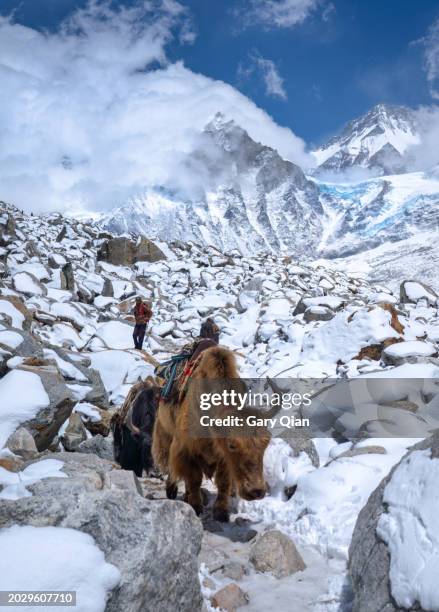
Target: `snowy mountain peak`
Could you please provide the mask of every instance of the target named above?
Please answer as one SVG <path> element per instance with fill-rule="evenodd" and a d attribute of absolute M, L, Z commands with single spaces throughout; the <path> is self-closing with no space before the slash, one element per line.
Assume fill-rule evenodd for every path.
<path fill-rule="evenodd" d="M 381 174 L 399 173 L 405 171 L 402 156 L 410 146 L 419 143 L 419 138 L 413 112 L 410 108 L 383 104 L 378 104 L 364 115 L 347 123 L 339 135 L 333 137 L 324 145 L 313 152 L 318 166 L 317 174 L 323 170 L 342 171 L 355 167 L 377 170 Z"/>
<path fill-rule="evenodd" d="M 128 204 L 107 214 L 101 220 L 101 226 L 115 232 L 139 233 L 164 239 L 190 240 L 200 244 L 210 244 L 224 250 L 238 249 L 242 254 L 262 251 L 316 254 L 323 230 L 322 221 L 323 213 L 316 184 L 308 179 L 298 166 L 282 158 L 276 150 L 255 141 L 236 123 L 218 112 L 199 136 L 196 148 L 185 159 L 185 171 L 187 175 L 201 177 L 202 183 L 196 197 L 169 196 L 169 192 L 151 190 Z"/>
<path fill-rule="evenodd" d="M 301 258 L 352 256 L 389 242 L 409 239 L 416 233 L 437 224 L 437 200 L 439 192 L 439 172 L 402 174 L 391 176 L 330 182 L 309 179 L 298 166 L 282 158 L 276 150 L 255 141 L 239 124 L 218 112 L 198 136 L 192 151 L 184 157 L 181 174 L 193 188 L 190 193 L 157 186 L 146 189 L 122 207 L 113 210 L 95 220 L 102 228 L 115 233 L 142 234 L 152 239 L 188 241 L 202 245 L 212 245 L 227 253 L 236 250 L 244 255 L 264 252 L 293 254 Z M 353 121 L 321 151 L 329 157 L 320 168 L 334 170 L 379 168 L 382 175 L 393 161 L 393 170 L 402 162 L 401 154 L 417 137 L 413 111 L 402 107 L 378 105 L 362 117 Z"/>
<path fill-rule="evenodd" d="M 234 121 L 227 119 L 223 112 L 218 111 L 215 115 L 213 119 L 207 124 L 205 129 L 208 131 L 217 131 L 222 130 L 228 125 L 236 125 Z"/>

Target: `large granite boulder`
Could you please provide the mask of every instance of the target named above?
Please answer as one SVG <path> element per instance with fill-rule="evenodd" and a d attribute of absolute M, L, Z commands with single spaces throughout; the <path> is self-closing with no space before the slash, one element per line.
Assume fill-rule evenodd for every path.
<path fill-rule="evenodd" d="M 165 255 L 157 245 L 150 240 L 144 237 L 141 237 L 136 245 L 135 263 L 137 261 L 142 261 L 153 262 L 161 260 L 166 259 Z"/>
<path fill-rule="evenodd" d="M 121 582 L 111 593 L 105 612 L 142 612 L 146 610 L 165 612 L 172 610 L 195 612 L 201 609 L 202 602 L 198 577 L 197 557 L 200 549 L 202 533 L 201 523 L 191 508 L 182 502 L 147 500 L 143 498 L 136 478 L 132 472 L 116 469 L 112 463 L 88 454 L 72 453 L 55 453 L 50 456 L 64 463 L 62 470 L 69 478 L 46 478 L 28 487 L 33 495 L 16 501 L 0 500 L 0 528 L 14 525 L 51 526 L 71 528 L 91 535 L 99 548 L 103 551 L 106 561 L 116 566 L 121 571 Z"/>
<path fill-rule="evenodd" d="M 128 238 L 122 237 L 116 237 L 107 240 L 103 243 L 97 254 L 97 259 L 115 265 L 130 266 L 139 261 L 144 261 L 155 262 L 166 258 L 163 252 L 151 241 L 143 237 L 136 243 Z"/>
<path fill-rule="evenodd" d="M 83 453 L 88 453 L 113 462 L 114 455 L 113 448 L 113 438 L 111 432 L 108 436 L 104 436 L 100 434 L 98 434 L 86 440 L 80 444 L 78 448 L 78 452 Z"/>
<path fill-rule="evenodd" d="M 431 593 L 437 593 L 433 578 L 437 573 L 437 554 L 439 538 L 439 527 L 435 517 L 437 513 L 431 500 L 437 495 L 433 483 L 428 483 L 428 479 L 437 479 L 439 456 L 439 431 L 432 436 L 412 447 L 403 459 L 393 469 L 372 494 L 357 520 L 349 550 L 349 571 L 354 597 L 353 612 L 398 612 L 404 610 L 415 612 L 438 609 L 438 602 L 433 602 Z"/>
<path fill-rule="evenodd" d="M 68 381 L 72 380 L 77 384 L 83 384 L 92 388 L 83 399 L 105 410 L 109 409 L 109 401 L 108 394 L 105 388 L 101 377 L 98 371 L 91 368 L 89 359 L 83 359 L 79 360 L 74 358 L 76 354 L 59 347 L 53 346 L 50 348 L 57 354 L 59 358 L 71 364 L 74 368 L 70 375 L 68 371 L 63 372 L 64 379 Z M 77 373 L 75 379 L 75 371 L 79 371 L 80 375 L 82 375 L 80 380 Z"/>
<path fill-rule="evenodd" d="M 76 402 L 73 397 L 58 369 L 54 366 L 48 365 L 39 366 L 23 365 L 19 369 L 37 374 L 40 378 L 43 386 L 49 398 L 50 404 L 38 412 L 35 417 L 21 424 L 21 426 L 28 430 L 33 437 L 38 450 L 39 451 L 47 450 L 58 433 L 61 426 L 69 417 Z"/>

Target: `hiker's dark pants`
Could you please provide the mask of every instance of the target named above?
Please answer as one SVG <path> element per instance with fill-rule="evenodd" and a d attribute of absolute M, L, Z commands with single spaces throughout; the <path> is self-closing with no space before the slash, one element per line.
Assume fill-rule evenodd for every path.
<path fill-rule="evenodd" d="M 135 348 L 141 350 L 143 345 L 147 325 L 145 324 L 136 324 L 134 328 L 133 336 Z"/>

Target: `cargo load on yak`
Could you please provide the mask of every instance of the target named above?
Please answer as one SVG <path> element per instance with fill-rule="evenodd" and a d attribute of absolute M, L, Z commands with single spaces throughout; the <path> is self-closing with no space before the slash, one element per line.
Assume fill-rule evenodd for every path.
<path fill-rule="evenodd" d="M 220 331 L 218 327 L 210 317 L 202 325 L 200 329 L 200 333 L 198 337 L 184 346 L 180 353 L 174 356 L 169 360 L 157 366 L 154 374 L 165 381 L 162 388 L 161 397 L 166 400 L 170 400 L 173 395 L 182 387 L 193 369 L 201 353 L 208 348 L 218 345 Z"/>

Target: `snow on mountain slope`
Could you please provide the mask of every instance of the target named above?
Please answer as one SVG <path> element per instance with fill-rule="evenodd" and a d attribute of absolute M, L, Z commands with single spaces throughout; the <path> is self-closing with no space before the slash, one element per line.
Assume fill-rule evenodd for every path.
<path fill-rule="evenodd" d="M 315 254 L 323 229 L 323 212 L 319 199 L 319 190 L 315 183 L 307 178 L 298 166 L 281 158 L 277 151 L 252 140 L 247 133 L 233 121 L 228 121 L 219 114 L 208 124 L 199 139 L 197 150 L 186 159 L 188 176 L 203 173 L 205 187 L 203 193 L 198 193 L 190 200 L 184 200 L 163 190 L 152 190 L 120 208 L 105 215 L 99 223 L 102 227 L 115 232 L 142 233 L 163 239 L 192 240 L 199 243 L 212 245 L 224 250 L 238 249 L 242 253 L 264 251 L 287 251 L 299 254 Z"/>
<path fill-rule="evenodd" d="M 339 135 L 333 137 L 324 145 L 313 152 L 318 168 L 317 174 L 323 170 L 340 172 L 354 167 L 359 168 L 373 169 L 380 174 L 405 171 L 402 161 L 402 154 L 412 145 L 420 143 L 412 111 L 409 108 L 379 104 L 364 115 L 348 123 Z"/>
<path fill-rule="evenodd" d="M 322 256 L 338 257 L 366 251 L 387 243 L 393 243 L 410 238 L 421 232 L 432 230 L 437 231 L 439 216 L 439 181 L 436 176 L 426 173 L 410 173 L 399 175 L 387 176 L 354 184 L 319 183 L 323 204 L 330 222 L 319 248 Z"/>
<path fill-rule="evenodd" d="M 425 245 L 431 241 L 434 252 L 434 240 L 424 240 L 424 245 L 418 245 L 416 235 L 436 230 L 438 223 L 439 181 L 437 169 L 426 172 L 386 175 L 358 182 L 330 182 L 307 177 L 299 167 L 281 158 L 275 150 L 255 142 L 235 123 L 218 114 L 206 127 L 198 139 L 196 151 L 186 159 L 188 179 L 196 173 L 203 176 L 205 188 L 202 194 L 198 189 L 192 199 L 184 199 L 164 188 L 152 188 L 125 205 L 101 216 L 95 221 L 100 227 L 115 233 L 142 234 L 154 240 L 192 241 L 201 245 L 209 245 L 228 252 L 236 251 L 243 255 L 268 252 L 289 255 L 303 259 L 351 257 L 358 253 L 369 253 L 361 261 L 372 260 L 373 278 L 392 279 L 388 272 L 394 268 L 385 257 L 387 268 L 369 251 L 385 245 L 390 253 L 398 252 L 414 275 L 422 278 L 425 270 L 431 270 L 430 281 L 433 274 L 432 260 L 424 261 Z M 348 164 L 367 167 L 381 155 L 386 157 L 389 145 L 400 154 L 417 139 L 412 114 L 408 109 L 381 105 L 347 126 L 341 137 L 333 139 L 320 153 L 321 168 L 326 167 L 343 150 Z M 411 259 L 406 249 L 408 244 L 414 245 Z M 342 171 L 344 163 L 336 167 Z"/>
<path fill-rule="evenodd" d="M 407 278 L 417 278 L 428 284 L 439 293 L 439 279 L 438 275 L 439 263 L 439 242 L 437 230 L 433 232 L 419 232 L 409 238 L 395 242 L 387 242 L 373 249 L 355 254 L 351 256 L 331 260 L 331 264 L 344 271 L 351 274 L 366 277 L 372 282 L 383 283 L 393 290 L 398 290 L 399 281 L 403 276 Z"/>
<path fill-rule="evenodd" d="M 236 250 L 242 253 L 272 252 L 290 254 L 311 259 L 317 257 L 335 258 L 365 252 L 387 243 L 391 244 L 414 237 L 419 233 L 438 229 L 439 180 L 435 175 L 421 172 L 381 177 L 353 184 L 329 183 L 314 181 L 307 191 L 296 190 L 295 196 L 291 195 L 292 185 L 284 182 L 263 197 L 265 208 L 259 210 L 260 201 L 256 201 L 250 192 L 254 185 L 244 186 L 239 194 L 232 189 L 208 193 L 205 202 L 190 203 L 171 199 L 160 193 L 152 193 L 104 216 L 99 222 L 100 226 L 116 233 L 140 233 L 152 238 L 171 240 L 191 240 L 200 244 L 212 245 L 223 250 Z M 308 193 L 312 195 L 311 205 L 307 197 Z M 288 200 L 288 192 L 294 200 Z M 284 208 L 286 202 L 292 205 Z"/>

